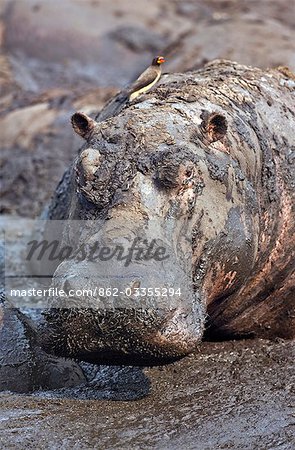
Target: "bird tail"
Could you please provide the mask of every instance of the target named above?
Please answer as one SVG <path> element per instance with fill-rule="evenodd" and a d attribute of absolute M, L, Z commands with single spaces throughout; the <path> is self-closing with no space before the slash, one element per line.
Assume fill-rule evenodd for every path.
<path fill-rule="evenodd" d="M 128 93 L 124 91 L 121 91 L 107 103 L 97 115 L 95 119 L 96 119 L 97 122 L 101 122 L 118 115 L 122 110 L 127 103 L 128 103 L 129 97 Z"/>

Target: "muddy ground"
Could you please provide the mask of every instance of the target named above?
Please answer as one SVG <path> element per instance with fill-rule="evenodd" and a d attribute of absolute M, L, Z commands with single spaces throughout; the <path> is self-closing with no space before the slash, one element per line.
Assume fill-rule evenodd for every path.
<path fill-rule="evenodd" d="M 295 394 L 294 383 L 294 345 L 290 342 L 272 342 L 258 340 L 220 343 L 203 343 L 198 353 L 168 366 L 145 369 L 105 369 L 104 375 L 88 386 L 70 390 L 22 396 L 3 393 L 0 397 L 1 413 L 1 432 L 2 448 L 94 449 L 103 448 L 143 449 L 147 448 L 168 449 L 292 449 L 295 444 L 294 434 L 295 430 L 294 407 Z M 134 400 L 124 401 L 117 400 L 128 397 Z"/>
<path fill-rule="evenodd" d="M 81 110 L 94 115 L 110 96 L 140 73 L 155 54 L 163 53 L 168 59 L 163 71 L 182 71 L 200 67 L 212 58 L 226 58 L 261 67 L 286 65 L 295 71 L 295 4 L 294 0 L 183 0 L 123 0 L 53 0 L 49 2 L 37 0 L 1 0 L 0 5 L 0 119 L 1 141 L 1 213 L 37 217 L 44 208 L 64 170 L 78 150 L 80 143 L 69 125 L 69 118 L 74 111 Z M 89 374 L 89 383 L 74 389 L 28 395 L 0 394 L 0 448 L 47 448 L 51 449 L 110 448 L 213 449 L 220 448 L 243 449 L 291 449 L 295 448 L 294 429 L 294 342 L 253 341 L 202 343 L 197 354 L 166 367 L 145 369 L 84 367 Z"/>

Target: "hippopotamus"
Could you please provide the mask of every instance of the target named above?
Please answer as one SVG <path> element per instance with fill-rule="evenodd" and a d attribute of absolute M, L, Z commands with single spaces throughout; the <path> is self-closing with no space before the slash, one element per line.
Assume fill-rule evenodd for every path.
<path fill-rule="evenodd" d="M 157 239 L 166 243 L 172 256 L 165 268 L 150 261 L 134 261 L 131 273 L 108 262 L 98 275 L 102 285 L 114 284 L 120 292 L 128 286 L 141 286 L 146 280 L 153 288 L 165 286 L 165 278 L 173 279 L 182 292 L 177 302 L 172 303 L 156 296 L 154 290 L 147 302 L 124 305 L 123 299 L 109 308 L 103 308 L 104 298 L 93 299 L 90 307 L 67 306 L 56 298 L 46 312 L 41 332 L 44 349 L 55 354 L 97 363 L 143 365 L 166 363 L 192 353 L 202 339 L 222 339 L 255 337 L 274 338 L 293 338 L 295 333 L 294 223 L 295 85 L 293 75 L 285 69 L 262 70 L 223 60 L 216 60 L 196 71 L 163 75 L 156 88 L 124 106 L 118 115 L 110 116 L 104 111 L 104 120 L 95 119 L 80 111 L 72 116 L 73 129 L 85 141 L 78 155 L 58 186 L 49 209 L 49 220 L 67 220 L 69 235 L 72 221 L 85 221 L 86 234 L 81 231 L 80 243 L 87 244 L 99 234 L 114 243 L 117 236 L 146 236 L 150 225 L 156 223 Z M 94 273 L 91 263 L 74 259 L 60 262 L 54 273 L 53 285 L 77 288 L 82 273 Z M 101 306 L 95 308 L 96 300 Z"/>

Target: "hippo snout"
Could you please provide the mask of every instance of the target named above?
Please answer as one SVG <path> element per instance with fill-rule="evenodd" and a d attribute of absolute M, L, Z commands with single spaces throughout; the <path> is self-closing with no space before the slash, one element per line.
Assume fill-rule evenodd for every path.
<path fill-rule="evenodd" d="M 58 309 L 51 311 L 50 316 L 43 331 L 43 346 L 45 350 L 59 356 L 68 356 L 81 360 L 98 364 L 123 365 L 134 365 L 139 366 L 164 364 L 178 359 L 194 351 L 203 333 L 203 321 L 200 315 L 193 324 L 193 315 L 191 311 L 185 311 L 181 309 L 160 311 L 156 309 L 132 309 L 117 308 L 105 311 L 89 309 L 80 310 L 76 309 Z"/>
<path fill-rule="evenodd" d="M 204 312 L 200 302 L 195 299 L 186 275 L 175 263 L 171 262 L 170 270 L 139 264 L 132 267 L 123 267 L 115 274 L 112 264 L 103 264 L 98 272 L 96 264 L 63 262 L 55 273 L 55 284 L 68 295 L 54 299 L 53 306 L 46 314 L 46 324 L 43 330 L 43 343 L 46 350 L 61 356 L 70 356 L 86 361 L 104 364 L 124 364 L 147 365 L 158 364 L 177 359 L 193 351 L 203 334 Z"/>

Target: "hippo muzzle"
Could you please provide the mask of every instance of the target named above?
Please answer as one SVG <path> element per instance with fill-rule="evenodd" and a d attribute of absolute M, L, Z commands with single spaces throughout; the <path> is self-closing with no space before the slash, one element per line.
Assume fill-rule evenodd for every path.
<path fill-rule="evenodd" d="M 58 355 L 71 356 L 87 361 L 108 364 L 132 364 L 141 365 L 158 364 L 174 360 L 193 351 L 203 334 L 204 313 L 201 305 L 192 289 L 191 276 L 182 258 L 175 254 L 175 249 L 168 245 L 166 239 L 154 238 L 152 254 L 150 243 L 155 231 L 143 233 L 146 238 L 134 238 L 139 232 L 134 225 L 135 221 L 128 221 L 129 226 L 125 228 L 117 215 L 116 220 L 103 223 L 100 231 L 87 240 L 83 259 L 65 260 L 57 268 L 54 275 L 53 287 L 64 291 L 67 296 L 55 298 L 47 315 L 47 321 L 43 336 L 45 349 Z M 91 260 L 85 257 L 88 249 L 92 249 Z M 99 258 L 107 253 L 108 248 L 111 258 Z M 94 244 L 98 250 L 93 252 Z M 158 249 L 162 250 L 156 258 Z M 132 256 L 129 248 L 133 248 Z"/>

